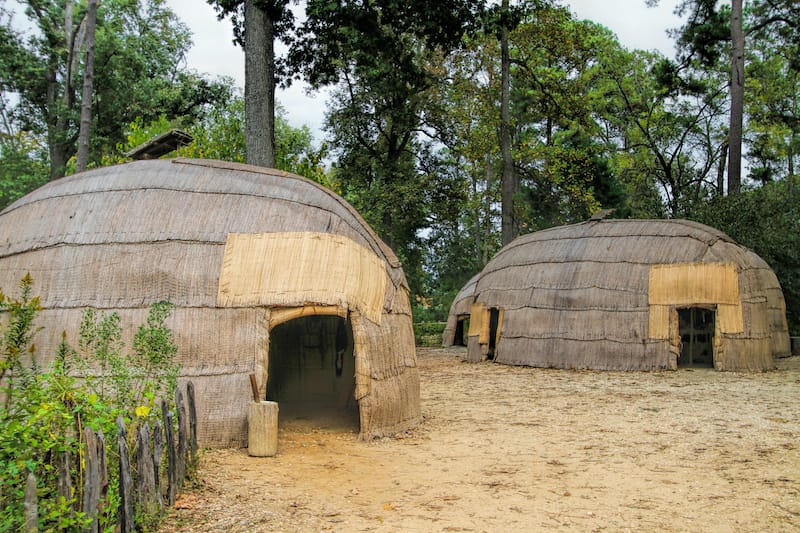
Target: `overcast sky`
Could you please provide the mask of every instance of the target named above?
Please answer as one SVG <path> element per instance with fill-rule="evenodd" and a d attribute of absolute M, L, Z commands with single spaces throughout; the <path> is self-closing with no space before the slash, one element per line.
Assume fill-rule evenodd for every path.
<path fill-rule="evenodd" d="M 666 30 L 680 26 L 680 21 L 673 13 L 677 0 L 662 0 L 657 8 L 647 8 L 644 0 L 572 0 L 565 2 L 579 18 L 595 21 L 611 29 L 624 47 L 650 50 L 655 49 L 670 57 L 674 55 L 674 44 L 666 34 Z M 239 87 L 244 87 L 244 60 L 242 50 L 232 44 L 232 30 L 229 20 L 218 21 L 212 7 L 203 0 L 168 0 L 167 2 L 182 21 L 188 25 L 193 33 L 194 45 L 188 56 L 188 67 L 211 76 L 231 76 Z M 317 141 L 321 140 L 320 128 L 324 117 L 325 94 L 307 95 L 303 86 L 295 85 L 288 90 L 277 92 L 277 98 L 287 111 L 289 122 L 295 127 L 309 125 Z"/>

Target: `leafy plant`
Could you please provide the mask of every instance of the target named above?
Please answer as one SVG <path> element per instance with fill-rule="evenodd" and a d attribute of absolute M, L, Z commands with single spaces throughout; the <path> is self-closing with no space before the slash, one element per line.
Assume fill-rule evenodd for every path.
<path fill-rule="evenodd" d="M 415 340 L 415 345 L 429 347 L 433 346 L 441 346 L 442 342 L 443 333 L 446 326 L 446 322 L 418 322 L 413 324 Z"/>
<path fill-rule="evenodd" d="M 33 320 L 40 307 L 39 297 L 32 297 L 31 292 L 33 281 L 30 274 L 26 274 L 21 281 L 19 286 L 21 295 L 19 300 L 9 300 L 0 290 L 0 310 L 9 313 L 9 321 L 0 338 L 2 353 L 2 360 L 0 360 L 0 381 L 5 377 L 8 371 L 13 372 L 9 376 L 10 387 L 6 397 L 6 407 L 13 402 L 13 385 L 14 375 L 20 377 L 24 375 L 22 364 L 22 357 L 25 352 L 31 354 L 36 350 L 31 341 L 36 331 L 33 327 Z"/>
<path fill-rule="evenodd" d="M 130 449 L 134 450 L 135 429 L 146 420 L 160 418 L 161 410 L 152 408 L 157 399 L 172 397 L 176 388 L 179 366 L 173 361 L 177 350 L 172 334 L 165 324 L 172 310 L 172 304 L 160 302 L 151 306 L 146 322 L 139 327 L 134 338 L 132 354 L 125 355 L 120 318 L 116 313 L 104 314 L 91 310 L 85 311 L 81 324 L 77 349 L 69 346 L 65 332 L 48 371 L 43 373 L 32 357 L 23 354 L 33 354 L 34 320 L 40 308 L 39 299 L 31 296 L 33 279 L 27 274 L 20 283 L 20 299 L 10 299 L 0 293 L 0 310 L 9 316 L 0 329 L 2 344 L 1 368 L 6 402 L 0 409 L 0 531 L 17 531 L 23 528 L 25 482 L 30 472 L 36 477 L 40 530 L 82 530 L 90 521 L 82 512 L 82 479 L 85 474 L 83 429 L 89 427 L 105 436 L 109 484 L 98 520 L 100 531 L 115 530 L 120 498 L 117 447 L 109 444 L 117 439 L 116 417 L 121 414 L 127 422 Z M 59 469 L 68 464 L 69 490 L 59 490 Z M 151 515 L 136 517 L 143 523 L 152 523 L 158 517 Z"/>
<path fill-rule="evenodd" d="M 174 306 L 170 302 L 162 301 L 152 305 L 145 323 L 139 327 L 134 337 L 133 346 L 134 353 L 129 357 L 133 367 L 137 369 L 134 378 L 131 402 L 129 404 L 140 411 L 136 413 L 138 417 L 146 416 L 145 410 L 152 410 L 156 399 L 168 397 L 177 389 L 177 379 L 180 368 L 174 361 L 177 349 L 172 332 L 165 324 L 171 313 Z"/>

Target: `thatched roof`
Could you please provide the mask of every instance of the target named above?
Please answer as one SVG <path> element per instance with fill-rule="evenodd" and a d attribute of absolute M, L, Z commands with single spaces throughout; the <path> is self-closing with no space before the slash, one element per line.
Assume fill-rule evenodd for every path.
<path fill-rule="evenodd" d="M 242 444 L 245 412 L 249 397 L 248 373 L 256 372 L 263 392 L 266 381 L 268 332 L 275 325 L 296 316 L 322 313 L 350 317 L 356 346 L 356 397 L 361 407 L 361 431 L 364 436 L 388 434 L 405 429 L 419 420 L 419 395 L 407 284 L 398 259 L 344 199 L 308 179 L 276 170 L 204 160 L 173 159 L 137 162 L 94 170 L 54 181 L 22 198 L 0 213 L 0 286 L 8 292 L 29 271 L 43 303 L 42 321 L 48 333 L 77 332 L 82 309 L 90 307 L 119 312 L 128 327 L 142 322 L 150 303 L 166 299 L 177 305 L 171 324 L 176 334 L 184 377 L 195 379 L 204 445 Z M 40 353 L 52 353 L 55 337 L 39 339 Z"/>
<path fill-rule="evenodd" d="M 601 220 L 554 228 L 522 236 L 503 248 L 470 283 L 475 283 L 473 303 L 480 309 L 500 309 L 503 314 L 495 360 L 502 362 L 540 366 L 623 369 L 674 368 L 679 341 L 673 333 L 674 309 L 698 305 L 716 308 L 721 331 L 715 341 L 715 366 L 720 369 L 771 368 L 773 354 L 780 355 L 789 348 L 783 298 L 779 283 L 768 265 L 752 251 L 740 246 L 723 233 L 701 224 L 683 220 Z M 454 331 L 455 315 L 463 312 L 465 301 L 455 302 L 445 337 L 446 344 Z M 473 311 L 469 334 L 477 338 L 480 322 Z M 473 357 L 479 357 L 477 344 L 471 346 Z"/>

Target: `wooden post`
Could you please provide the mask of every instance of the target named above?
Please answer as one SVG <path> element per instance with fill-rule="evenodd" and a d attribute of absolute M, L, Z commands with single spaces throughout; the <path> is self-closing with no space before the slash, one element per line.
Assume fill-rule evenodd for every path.
<path fill-rule="evenodd" d="M 106 445 L 104 435 L 101 430 L 98 430 L 96 441 L 97 445 L 98 473 L 99 502 L 97 509 L 99 515 L 107 501 L 108 491 L 108 475 L 107 462 Z"/>
<path fill-rule="evenodd" d="M 197 456 L 198 452 L 197 439 L 197 418 L 195 398 L 195 391 L 193 383 L 190 380 L 187 384 L 188 416 L 189 414 L 189 439 L 190 467 L 192 475 L 197 468 Z"/>
<path fill-rule="evenodd" d="M 137 471 L 138 475 L 137 484 L 137 500 L 139 512 L 148 515 L 157 512 L 157 498 L 155 493 L 156 489 L 154 477 L 154 470 L 150 448 L 150 434 L 149 427 L 146 422 L 139 429 L 137 437 Z"/>
<path fill-rule="evenodd" d="M 135 530 L 134 514 L 133 483 L 130 468 L 129 449 L 127 443 L 126 429 L 121 414 L 117 419 L 120 476 L 119 483 L 120 500 L 119 519 L 120 533 L 129 533 Z"/>
<path fill-rule="evenodd" d="M 256 402 L 260 401 L 260 395 L 258 389 L 256 375 L 252 372 L 249 376 L 253 401 Z"/>
<path fill-rule="evenodd" d="M 97 455 L 98 446 L 96 436 L 93 430 L 89 427 L 85 427 L 83 431 L 84 447 L 84 461 L 85 465 L 84 472 L 83 503 L 82 511 L 90 521 L 82 530 L 86 533 L 96 533 L 98 529 L 97 511 L 100 498 L 100 486 L 99 463 Z"/>
<path fill-rule="evenodd" d="M 276 455 L 278 444 L 278 402 L 268 401 L 261 402 L 251 402 L 248 409 L 248 451 L 249 455 L 259 457 Z"/>
<path fill-rule="evenodd" d="M 59 474 L 58 485 L 58 493 L 59 497 L 63 497 L 65 501 L 69 501 L 72 496 L 72 488 L 70 471 L 71 455 L 65 451 L 57 454 L 57 466 Z M 70 518 L 74 513 L 74 509 L 71 505 L 70 510 Z"/>
<path fill-rule="evenodd" d="M 156 420 L 154 424 L 153 437 L 153 456 L 154 478 L 155 487 L 157 495 L 159 508 L 163 509 L 163 505 L 162 490 L 160 478 L 160 467 L 163 455 L 163 447 L 164 443 L 163 428 L 160 420 Z"/>
<path fill-rule="evenodd" d="M 173 427 L 173 418 L 166 401 L 162 401 L 162 418 L 164 422 L 165 439 L 167 452 L 168 464 L 167 504 L 170 506 L 174 505 L 176 499 L 177 487 L 176 465 L 177 461 L 174 438 Z"/>
<path fill-rule="evenodd" d="M 24 529 L 25 533 L 38 533 L 38 500 L 36 488 L 36 479 L 33 472 L 29 472 L 26 481 L 24 497 Z"/>
<path fill-rule="evenodd" d="M 179 388 L 176 393 L 176 405 L 178 416 L 177 471 L 177 475 L 178 487 L 182 486 L 186 477 L 186 468 L 188 448 L 188 419 L 186 407 L 182 391 Z"/>

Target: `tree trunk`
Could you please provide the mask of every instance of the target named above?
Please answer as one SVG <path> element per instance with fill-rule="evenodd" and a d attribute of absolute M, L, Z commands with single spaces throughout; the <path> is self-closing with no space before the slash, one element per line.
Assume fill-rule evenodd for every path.
<path fill-rule="evenodd" d="M 66 0 L 64 8 L 64 31 L 65 43 L 68 51 L 67 66 L 67 73 L 66 71 L 67 79 L 65 85 L 69 86 L 71 82 L 69 78 L 73 71 L 69 68 L 72 63 L 72 55 L 74 50 L 73 13 L 73 4 L 72 0 Z"/>
<path fill-rule="evenodd" d="M 490 258 L 489 243 L 493 229 L 491 204 L 492 206 L 492 195 L 493 179 L 495 170 L 491 155 L 487 152 L 485 164 L 485 188 L 482 217 L 483 223 L 482 245 L 480 249 L 479 264 L 484 267 L 488 262 Z M 482 216 L 479 214 L 479 222 Z"/>
<path fill-rule="evenodd" d="M 732 62 L 730 92 L 730 100 L 731 104 L 730 115 L 728 173 L 728 195 L 740 193 L 741 176 L 744 85 L 744 45 L 745 39 L 742 27 L 742 8 L 743 0 L 733 0 L 731 8 L 731 26 Z"/>
<path fill-rule="evenodd" d="M 727 163 L 728 146 L 727 142 L 720 148 L 720 158 L 717 171 L 717 180 L 716 178 L 717 194 L 719 196 L 724 196 L 724 188 L 725 170 Z"/>
<path fill-rule="evenodd" d="M 81 172 L 85 170 L 88 162 L 90 132 L 92 112 L 93 78 L 95 43 L 95 29 L 98 0 L 88 0 L 86 24 L 86 49 L 81 106 L 81 114 L 76 161 L 76 172 Z"/>
<path fill-rule="evenodd" d="M 256 0 L 245 0 L 245 95 L 246 163 L 266 167 L 275 167 L 274 115 L 275 97 L 274 47 L 274 22 L 267 10 L 259 6 Z"/>
<path fill-rule="evenodd" d="M 57 100 L 58 86 L 56 67 L 52 67 L 52 69 L 48 69 L 47 80 L 48 90 L 47 88 L 48 130 L 47 134 L 48 140 L 48 147 L 50 158 L 50 181 L 64 176 L 68 159 L 67 148 L 67 132 L 66 107 L 61 109 Z"/>
<path fill-rule="evenodd" d="M 57 52 L 53 52 L 50 59 L 46 76 L 47 82 L 47 127 L 48 147 L 50 158 L 50 181 L 64 176 L 66 171 L 66 166 L 70 156 L 70 123 L 69 114 L 74 102 L 74 93 L 72 83 L 73 74 L 77 70 L 79 54 L 84 34 L 84 24 L 74 29 L 73 20 L 73 1 L 65 2 L 65 7 L 63 32 L 64 40 L 59 46 L 66 46 L 68 52 L 66 70 L 64 74 L 62 91 L 59 96 L 59 81 L 58 76 L 60 59 Z M 57 43 L 50 43 L 54 50 L 58 49 Z"/>
<path fill-rule="evenodd" d="M 500 146 L 503 160 L 502 173 L 501 213 L 502 217 L 502 244 L 506 245 L 513 240 L 514 236 L 513 201 L 516 188 L 511 147 L 510 104 L 510 61 L 508 37 L 508 28 L 504 25 L 501 29 L 501 112 L 500 135 Z M 503 0 L 502 9 L 506 13 L 509 8 L 509 0 Z"/>

